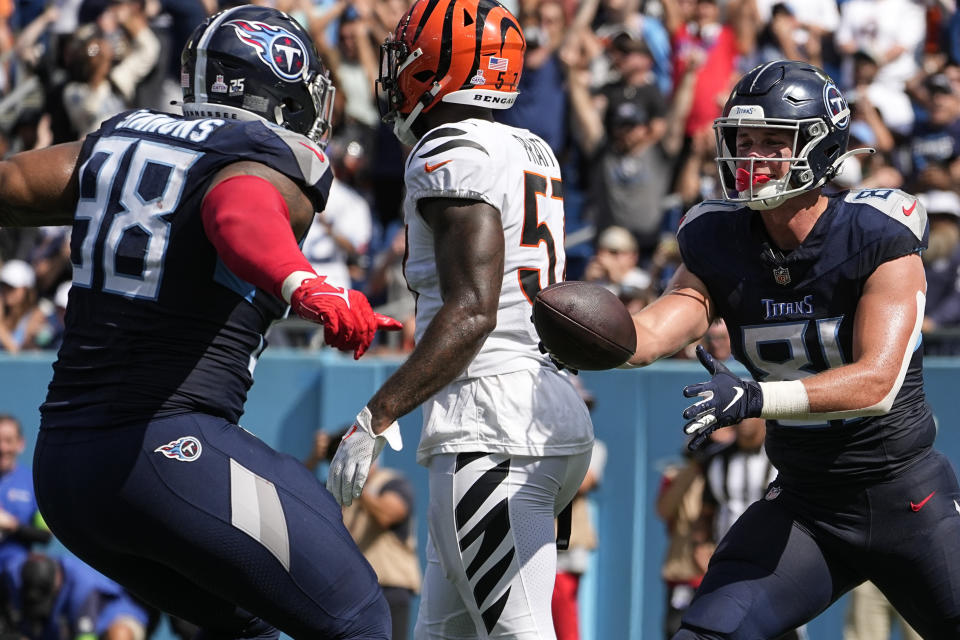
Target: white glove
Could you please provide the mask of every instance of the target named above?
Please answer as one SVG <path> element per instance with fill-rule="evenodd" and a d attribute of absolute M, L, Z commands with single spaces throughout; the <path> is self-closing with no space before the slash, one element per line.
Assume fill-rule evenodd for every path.
<path fill-rule="evenodd" d="M 343 437 L 330 466 L 326 486 L 341 506 L 349 506 L 355 498 L 359 498 L 373 462 L 379 455 L 385 444 L 389 444 L 394 451 L 402 450 L 402 441 L 398 423 L 394 421 L 389 427 L 380 434 L 374 434 L 371 427 L 372 415 L 368 408 L 364 407 L 355 420 L 352 426 Z"/>

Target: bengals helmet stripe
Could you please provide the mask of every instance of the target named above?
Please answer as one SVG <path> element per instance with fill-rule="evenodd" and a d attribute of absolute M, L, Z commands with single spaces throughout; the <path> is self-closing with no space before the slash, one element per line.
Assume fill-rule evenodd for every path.
<path fill-rule="evenodd" d="M 413 5 L 401 19 L 394 32 L 381 47 L 381 71 L 378 85 L 386 93 L 384 121 L 394 123 L 395 134 L 405 143 L 413 145 L 417 138 L 410 129 L 419 114 L 430 110 L 439 101 L 500 109 L 509 108 L 515 100 L 522 71 L 525 41 L 517 19 L 496 0 L 421 0 Z"/>

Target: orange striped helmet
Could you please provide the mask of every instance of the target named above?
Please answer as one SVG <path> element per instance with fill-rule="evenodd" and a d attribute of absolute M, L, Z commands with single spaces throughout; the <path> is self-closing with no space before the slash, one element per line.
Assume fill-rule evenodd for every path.
<path fill-rule="evenodd" d="M 418 0 L 400 20 L 394 32 L 381 47 L 381 69 L 378 81 L 384 122 L 393 122 L 395 135 L 405 144 L 416 144 L 417 137 L 410 129 L 419 114 L 429 111 L 440 101 L 497 109 L 507 109 L 515 102 L 523 65 L 525 42 L 518 20 L 496 0 Z"/>

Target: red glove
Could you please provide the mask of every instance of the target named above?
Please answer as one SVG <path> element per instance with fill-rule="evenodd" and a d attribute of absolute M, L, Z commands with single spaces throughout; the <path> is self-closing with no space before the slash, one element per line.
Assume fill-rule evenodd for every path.
<path fill-rule="evenodd" d="M 356 290 L 334 287 L 326 283 L 324 276 L 304 279 L 293 292 L 290 298 L 291 307 L 298 316 L 324 325 L 324 339 L 328 345 L 344 351 L 354 350 L 354 358 L 358 359 L 368 349 L 378 328 L 393 330 L 402 328 L 402 324 L 395 319 L 373 312 L 364 294 Z"/>

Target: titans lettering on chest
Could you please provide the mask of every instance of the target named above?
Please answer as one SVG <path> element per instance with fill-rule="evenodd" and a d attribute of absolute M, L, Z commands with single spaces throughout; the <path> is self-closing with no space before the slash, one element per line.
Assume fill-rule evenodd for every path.
<path fill-rule="evenodd" d="M 814 295 L 810 294 L 799 300 L 791 300 L 783 301 L 770 298 L 764 298 L 760 300 L 764 320 L 768 320 L 785 317 L 810 317 L 814 316 L 815 311 L 813 299 Z"/>

